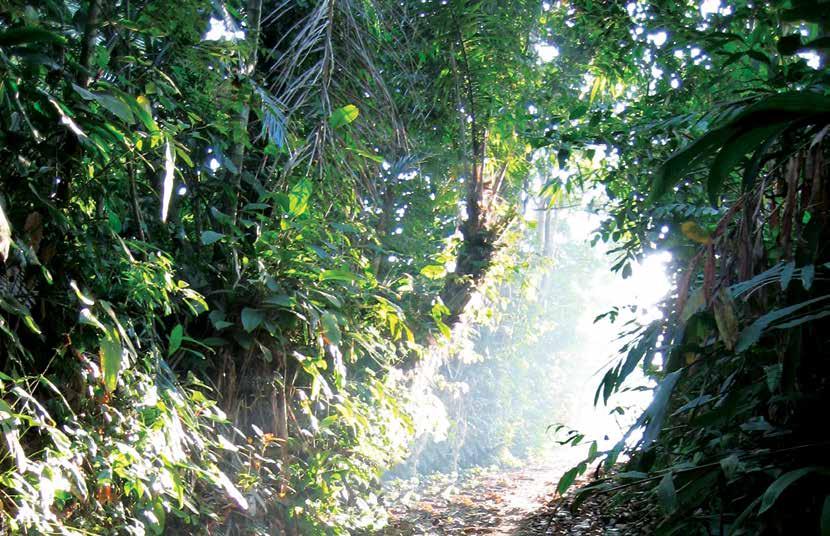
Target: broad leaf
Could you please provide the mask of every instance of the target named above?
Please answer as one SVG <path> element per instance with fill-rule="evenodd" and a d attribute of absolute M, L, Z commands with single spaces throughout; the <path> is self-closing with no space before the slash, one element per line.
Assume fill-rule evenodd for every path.
<path fill-rule="evenodd" d="M 244 330 L 250 333 L 260 326 L 264 319 L 264 313 L 262 310 L 253 308 L 245 307 L 241 313 L 241 319 Z"/>
<path fill-rule="evenodd" d="M 806 467 L 797 470 L 791 471 L 782 475 L 771 484 L 763 495 L 761 506 L 758 514 L 762 514 L 773 506 L 783 492 L 793 483 L 818 469 L 815 467 Z"/>
<path fill-rule="evenodd" d="M 111 328 L 106 330 L 105 334 L 100 341 L 100 349 L 99 353 L 101 370 L 107 391 L 112 392 L 116 389 L 121 366 L 123 349 L 117 331 Z"/>
<path fill-rule="evenodd" d="M 321 323 L 324 335 L 328 343 L 338 346 L 341 344 L 341 331 L 336 317 L 333 313 L 326 311 L 321 316 Z"/>
<path fill-rule="evenodd" d="M 359 116 L 359 110 L 354 104 L 350 104 L 337 109 L 330 115 L 329 122 L 330 126 L 335 129 L 346 125 L 354 121 Z"/>
<path fill-rule="evenodd" d="M 657 487 L 657 494 L 660 504 L 665 511 L 670 514 L 674 512 L 677 508 L 677 496 L 674 484 L 672 472 L 668 472 L 663 477 Z"/>
<path fill-rule="evenodd" d="M 226 236 L 224 234 L 213 231 L 203 231 L 201 235 L 201 241 L 203 245 L 210 245 L 220 240 Z"/>
<path fill-rule="evenodd" d="M 173 329 L 171 333 L 169 338 L 168 353 L 168 357 L 174 354 L 181 346 L 183 338 L 183 328 L 181 324 L 177 324 Z"/>

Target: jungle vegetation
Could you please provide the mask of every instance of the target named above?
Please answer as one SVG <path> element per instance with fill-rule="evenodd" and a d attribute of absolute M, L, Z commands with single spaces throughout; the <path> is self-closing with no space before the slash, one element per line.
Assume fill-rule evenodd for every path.
<path fill-rule="evenodd" d="M 655 384 L 653 401 L 632 427 L 643 435 L 604 451 L 589 442 L 587 460 L 562 477 L 560 492 L 600 460 L 599 479 L 577 493 L 628 502 L 659 520 L 664 534 L 830 534 L 830 429 L 825 424 L 830 391 L 828 271 L 830 83 L 826 67 L 830 3 L 818 0 L 712 2 L 548 0 L 1 0 L 0 22 L 0 532 L 39 534 L 347 534 L 383 526 L 386 512 L 377 497 L 379 475 L 406 457 L 417 431 L 407 377 L 428 356 L 445 356 L 435 368 L 499 367 L 499 360 L 522 359 L 520 348 L 465 364 L 440 347 L 499 335 L 492 318 L 509 314 L 529 332 L 514 336 L 531 345 L 534 327 L 568 311 L 551 307 L 549 319 L 499 307 L 505 295 L 522 288 L 546 257 L 529 253 L 528 242 L 545 254 L 552 210 L 579 200 L 584 191 L 602 192 L 591 205 L 602 221 L 591 237 L 608 245 L 620 278 L 648 253 L 669 250 L 674 289 L 663 304 L 663 317 L 645 326 L 621 325 L 624 348 L 598 384 L 596 402 L 614 408 L 614 393 L 639 387 L 625 382 L 638 367 Z M 476 407 L 455 417 L 479 435 L 516 434 L 516 424 L 480 417 L 494 408 Z M 500 375 L 501 400 L 526 397 L 527 381 Z M 579 267 L 563 271 L 562 292 L 545 299 L 567 301 L 580 285 Z M 555 279 L 562 254 L 543 273 Z M 586 442 L 577 430 L 566 442 Z"/>

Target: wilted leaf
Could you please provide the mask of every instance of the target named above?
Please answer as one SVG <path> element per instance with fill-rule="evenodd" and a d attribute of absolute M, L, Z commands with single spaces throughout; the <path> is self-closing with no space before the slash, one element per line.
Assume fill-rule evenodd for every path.
<path fill-rule="evenodd" d="M 735 309 L 735 304 L 728 292 L 724 287 L 719 292 L 714 302 L 714 310 L 716 323 L 721 339 L 728 350 L 733 350 L 738 341 L 739 333 L 739 328 L 737 315 Z"/>

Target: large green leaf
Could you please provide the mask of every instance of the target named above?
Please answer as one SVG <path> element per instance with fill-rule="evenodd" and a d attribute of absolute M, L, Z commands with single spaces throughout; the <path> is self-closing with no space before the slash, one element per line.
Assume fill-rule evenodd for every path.
<path fill-rule="evenodd" d="M 123 349 L 120 341 L 120 337 L 115 329 L 109 327 L 100 341 L 100 364 L 105 386 L 108 392 L 112 392 L 116 389 L 121 366 Z"/>
<path fill-rule="evenodd" d="M 124 122 L 131 125 L 135 123 L 135 119 L 133 112 L 129 103 L 122 100 L 118 97 L 109 93 L 97 92 L 93 92 L 77 85 L 73 84 L 73 88 L 80 96 L 86 100 L 93 100 L 110 112 L 115 115 Z"/>
<path fill-rule="evenodd" d="M 806 307 L 828 299 L 830 295 L 825 295 L 790 306 L 774 310 L 758 318 L 742 332 L 735 349 L 739 353 L 745 351 L 759 340 L 764 331 L 772 324 Z"/>
<path fill-rule="evenodd" d="M 714 149 L 720 146 L 727 140 L 733 136 L 737 130 L 733 127 L 725 127 L 712 130 L 686 147 L 676 152 L 662 165 L 657 174 L 649 198 L 650 203 L 656 201 L 664 195 L 683 178 L 691 166 L 704 157 L 714 153 Z"/>
<path fill-rule="evenodd" d="M 7 47 L 32 43 L 50 43 L 63 44 L 67 41 L 63 36 L 44 29 L 40 27 L 26 26 L 27 27 L 13 28 L 0 32 L 0 46 Z"/>
<path fill-rule="evenodd" d="M 348 270 L 341 270 L 332 269 L 328 270 L 324 270 L 320 275 L 320 281 L 338 281 L 351 282 L 360 280 L 359 276 Z"/>
<path fill-rule="evenodd" d="M 264 320 L 264 312 L 260 309 L 245 307 L 241 313 L 241 319 L 244 331 L 251 332 L 261 325 Z"/>
<path fill-rule="evenodd" d="M 745 155 L 754 150 L 762 143 L 769 138 L 776 135 L 788 126 L 788 122 L 756 127 L 737 134 L 727 141 L 718 153 L 711 166 L 707 183 L 707 190 L 710 202 L 715 207 L 718 203 L 718 198 L 726 178 L 729 174 Z"/>
<path fill-rule="evenodd" d="M 660 504 L 665 511 L 670 514 L 674 512 L 677 508 L 677 495 L 674 484 L 672 472 L 668 472 L 663 477 L 657 487 L 657 494 Z"/>
<path fill-rule="evenodd" d="M 338 346 L 341 344 L 341 333 L 337 318 L 333 313 L 326 311 L 321 316 L 321 322 L 325 336 L 329 343 Z"/>
<path fill-rule="evenodd" d="M 782 475 L 773 482 L 764 493 L 759 511 L 760 515 L 770 509 L 775 503 L 783 492 L 792 484 L 798 480 L 811 473 L 816 471 L 817 467 L 805 467 L 803 468 L 788 472 Z"/>
<path fill-rule="evenodd" d="M 184 334 L 182 324 L 177 324 L 172 330 L 169 338 L 168 351 L 168 356 L 173 355 L 181 346 Z"/>

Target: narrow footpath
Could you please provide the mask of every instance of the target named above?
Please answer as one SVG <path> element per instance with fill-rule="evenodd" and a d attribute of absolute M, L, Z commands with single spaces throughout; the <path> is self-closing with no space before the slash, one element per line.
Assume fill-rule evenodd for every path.
<path fill-rule="evenodd" d="M 439 474 L 417 480 L 398 481 L 383 495 L 391 516 L 389 525 L 381 534 L 385 536 L 508 535 L 539 536 L 543 535 L 616 536 L 642 534 L 641 529 L 620 518 L 603 514 L 599 500 L 589 500 L 574 514 L 568 508 L 568 497 L 561 499 L 554 496 L 559 477 L 574 464 L 575 460 L 562 457 L 551 463 L 532 465 L 515 470 L 493 469 L 477 469 L 465 472 L 456 478 L 448 475 Z"/>

